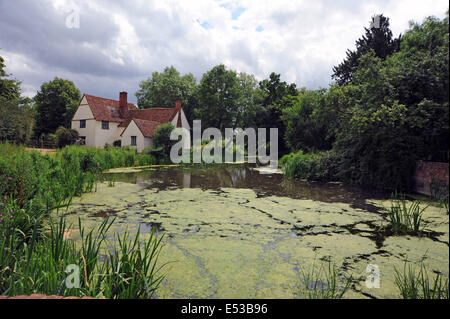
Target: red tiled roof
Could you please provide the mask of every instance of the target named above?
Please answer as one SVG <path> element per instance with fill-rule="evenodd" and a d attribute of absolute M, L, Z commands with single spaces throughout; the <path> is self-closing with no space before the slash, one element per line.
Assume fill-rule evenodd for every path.
<path fill-rule="evenodd" d="M 177 102 L 175 108 L 159 108 L 137 109 L 133 103 L 128 103 L 128 112 L 124 118 L 119 111 L 120 102 L 117 100 L 108 99 L 85 94 L 87 101 L 90 106 L 95 119 L 100 121 L 120 122 L 119 127 L 127 127 L 133 119 L 145 137 L 153 137 L 156 127 L 161 124 L 171 122 L 178 112 L 181 115 L 181 103 Z M 176 126 L 181 127 L 181 117 L 180 115 Z"/>
<path fill-rule="evenodd" d="M 124 120 L 121 116 L 119 112 L 119 101 L 110 99 L 103 98 L 85 94 L 85 96 L 93 114 L 95 119 L 100 121 L 121 122 Z M 128 103 L 128 110 L 136 110 L 136 106 L 132 103 Z"/>
<path fill-rule="evenodd" d="M 178 110 L 175 108 L 148 108 L 150 109 L 134 110 L 130 111 L 127 116 L 127 120 L 135 119 L 139 119 L 147 121 L 153 121 L 163 123 L 171 122 L 175 116 Z"/>
<path fill-rule="evenodd" d="M 140 130 L 144 137 L 153 137 L 154 135 L 155 130 L 161 123 L 159 122 L 142 120 L 133 118 L 132 120 L 134 121 Z"/>

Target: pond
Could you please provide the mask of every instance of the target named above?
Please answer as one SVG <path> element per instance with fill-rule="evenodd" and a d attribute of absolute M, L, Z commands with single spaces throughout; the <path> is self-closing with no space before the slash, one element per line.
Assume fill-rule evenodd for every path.
<path fill-rule="evenodd" d="M 169 166 L 112 170 L 104 176 L 110 182 L 99 183 L 96 191 L 75 199 L 66 214 L 69 222 L 76 226 L 79 216 L 86 228 L 96 227 L 105 217 L 114 216 L 116 220 L 111 231 L 122 232 L 136 232 L 139 226 L 145 238 L 154 229 L 158 235 L 164 234 L 164 247 L 160 258 L 160 262 L 171 262 L 165 269 L 166 277 L 157 293 L 157 298 L 297 298 L 303 273 L 315 265 L 330 262 L 336 266 L 341 276 L 351 276 L 356 281 L 346 298 L 400 298 L 399 292 L 395 285 L 395 268 L 402 270 L 406 259 L 417 264 L 423 259 L 429 271 L 449 275 L 449 217 L 441 208 L 429 205 L 424 215 L 425 226 L 430 233 L 429 237 L 401 236 L 380 236 L 377 229 L 386 222 L 386 210 L 390 205 L 389 194 L 374 194 L 332 183 L 324 184 L 289 180 L 278 174 L 262 174 L 247 165 L 221 165 L 217 166 L 192 168 Z M 380 272 L 380 287 L 375 288 L 365 285 L 370 265 L 376 265 Z M 79 235 L 75 229 L 68 236 L 77 242 Z"/>

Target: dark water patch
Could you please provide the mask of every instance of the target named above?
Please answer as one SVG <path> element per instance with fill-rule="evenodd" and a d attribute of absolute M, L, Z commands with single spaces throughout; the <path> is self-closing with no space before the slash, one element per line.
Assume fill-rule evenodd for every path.
<path fill-rule="evenodd" d="M 221 165 L 178 167 L 167 167 L 163 169 L 151 169 L 135 172 L 113 173 L 117 182 L 124 182 L 140 184 L 146 188 L 158 191 L 179 188 L 199 188 L 205 190 L 213 190 L 216 195 L 226 196 L 226 192 L 220 188 L 241 188 L 254 190 L 257 198 L 262 198 L 272 196 L 289 197 L 295 199 L 307 199 L 329 203 L 337 202 L 350 204 L 353 208 L 357 208 L 372 212 L 379 212 L 381 208 L 365 202 L 367 198 L 376 199 L 390 199 L 390 194 L 380 192 L 368 191 L 355 187 L 350 187 L 337 183 L 323 183 L 289 179 L 280 174 L 269 175 L 260 173 L 252 169 L 251 165 L 246 165 Z"/>
<path fill-rule="evenodd" d="M 162 223 L 158 222 L 140 222 L 136 224 L 139 226 L 140 226 L 140 232 L 143 234 L 149 234 L 153 232 L 157 235 L 158 235 L 165 231 L 164 226 L 163 228 Z"/>
<path fill-rule="evenodd" d="M 117 213 L 121 211 L 118 210 L 110 209 L 106 210 L 103 210 L 95 212 L 90 214 L 89 217 L 93 217 L 106 218 L 113 216 L 117 216 Z"/>

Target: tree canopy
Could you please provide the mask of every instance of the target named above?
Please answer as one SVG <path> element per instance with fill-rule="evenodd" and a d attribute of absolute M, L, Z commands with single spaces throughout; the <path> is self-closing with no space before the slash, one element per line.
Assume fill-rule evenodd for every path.
<path fill-rule="evenodd" d="M 173 66 L 165 68 L 163 72 L 153 72 L 151 77 L 139 83 L 139 89 L 135 94 L 137 98 L 138 107 L 142 109 L 146 108 L 163 107 L 174 107 L 176 101 L 181 101 L 184 110 L 188 119 L 192 120 L 192 109 L 195 103 L 192 99 L 197 86 L 196 78 L 190 73 L 182 76 Z"/>
<path fill-rule="evenodd" d="M 42 134 L 55 133 L 56 129 L 61 126 L 68 128 L 70 128 L 71 120 L 81 98 L 81 95 L 79 90 L 72 81 L 65 79 L 55 77 L 52 81 L 46 82 L 42 84 L 40 89 L 34 97 L 34 101 L 36 104 L 36 118 L 35 133 L 38 138 Z"/>
<path fill-rule="evenodd" d="M 354 51 L 347 49 L 346 57 L 342 63 L 334 67 L 332 77 L 339 85 L 348 84 L 353 80 L 354 73 L 358 68 L 360 58 L 371 50 L 375 51 L 375 56 L 383 60 L 393 53 L 399 51 L 401 36 L 394 38 L 390 27 L 389 18 L 388 18 L 381 14 L 373 17 L 369 28 L 365 28 L 365 33 L 361 38 L 356 41 L 356 50 Z"/>

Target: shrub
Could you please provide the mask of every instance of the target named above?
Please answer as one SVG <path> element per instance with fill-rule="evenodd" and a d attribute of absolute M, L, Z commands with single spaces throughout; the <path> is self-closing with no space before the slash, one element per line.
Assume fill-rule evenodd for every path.
<path fill-rule="evenodd" d="M 324 182 L 337 181 L 338 179 L 339 163 L 340 159 L 334 151 L 330 151 L 318 153 L 311 153 L 305 154 L 301 151 L 295 153 L 291 153 L 282 157 L 279 162 L 283 169 L 285 175 L 289 177 L 300 178 L 304 179 Z"/>
<path fill-rule="evenodd" d="M 56 136 L 57 144 L 59 148 L 66 147 L 64 146 L 75 144 L 75 143 L 78 138 L 78 133 L 76 130 L 68 129 L 63 127 L 59 127 L 55 132 Z"/>
<path fill-rule="evenodd" d="M 170 135 L 172 131 L 175 127 L 170 123 L 166 123 L 160 125 L 155 129 L 153 141 L 155 149 L 159 149 L 160 148 L 163 154 L 167 156 L 171 155 L 170 154 L 170 150 L 175 141 L 170 140 Z"/>

